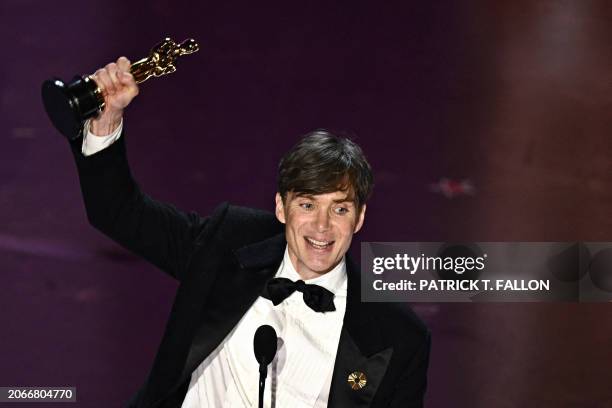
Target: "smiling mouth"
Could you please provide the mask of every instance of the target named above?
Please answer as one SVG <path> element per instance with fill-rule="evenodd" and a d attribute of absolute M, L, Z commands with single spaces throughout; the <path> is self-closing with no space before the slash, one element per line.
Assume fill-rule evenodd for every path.
<path fill-rule="evenodd" d="M 307 243 L 314 248 L 317 249 L 321 250 L 326 249 L 330 247 L 334 244 L 335 241 L 320 241 L 312 239 L 313 238 L 304 237 Z"/>

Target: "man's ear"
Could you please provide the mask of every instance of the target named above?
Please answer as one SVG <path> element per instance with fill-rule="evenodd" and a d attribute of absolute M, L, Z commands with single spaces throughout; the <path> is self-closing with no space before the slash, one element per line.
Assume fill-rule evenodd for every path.
<path fill-rule="evenodd" d="M 277 191 L 275 198 L 276 205 L 275 208 L 275 214 L 277 218 L 281 223 L 285 224 L 286 222 L 285 216 L 284 205 L 281 195 Z"/>
<path fill-rule="evenodd" d="M 366 204 L 363 204 L 359 215 L 358 214 L 358 218 L 354 231 L 354 233 L 357 233 L 361 228 L 364 222 L 366 209 Z"/>

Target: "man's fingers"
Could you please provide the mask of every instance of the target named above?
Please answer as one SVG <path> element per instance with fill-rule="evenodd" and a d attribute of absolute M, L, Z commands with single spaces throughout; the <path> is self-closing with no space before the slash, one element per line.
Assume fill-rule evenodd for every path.
<path fill-rule="evenodd" d="M 133 98 L 140 92 L 133 76 L 129 73 L 130 63 L 127 58 L 121 57 L 116 62 L 110 63 L 103 68 L 99 69 L 94 73 L 93 78 L 105 97 L 107 104 L 121 109 L 128 105 Z"/>
<path fill-rule="evenodd" d="M 122 56 L 117 61 L 117 65 L 120 71 L 129 72 L 131 64 L 129 60 L 126 57 Z"/>
<path fill-rule="evenodd" d="M 106 70 L 110 79 L 112 83 L 112 92 L 115 93 L 120 91 L 122 87 L 122 85 L 117 76 L 119 69 L 116 63 L 111 63 L 106 66 Z"/>
<path fill-rule="evenodd" d="M 132 74 L 129 73 L 124 71 L 119 71 L 117 76 L 119 80 L 123 85 L 128 86 L 135 86 L 136 84 Z"/>
<path fill-rule="evenodd" d="M 102 90 L 104 94 L 110 94 L 114 93 L 113 85 L 109 75 L 106 69 L 98 69 L 94 75 L 96 83 L 97 83 L 98 87 Z"/>

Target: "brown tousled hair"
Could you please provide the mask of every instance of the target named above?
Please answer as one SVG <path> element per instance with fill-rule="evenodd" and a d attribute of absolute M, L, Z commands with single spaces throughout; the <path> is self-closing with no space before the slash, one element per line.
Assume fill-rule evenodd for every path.
<path fill-rule="evenodd" d="M 348 138 L 337 136 L 326 130 L 320 129 L 306 134 L 300 142 L 284 155 L 279 164 L 278 171 L 278 190 L 284 201 L 288 192 L 317 195 L 338 191 L 347 191 L 355 203 L 359 211 L 370 196 L 373 188 L 373 177 L 371 168 L 359 146 Z"/>

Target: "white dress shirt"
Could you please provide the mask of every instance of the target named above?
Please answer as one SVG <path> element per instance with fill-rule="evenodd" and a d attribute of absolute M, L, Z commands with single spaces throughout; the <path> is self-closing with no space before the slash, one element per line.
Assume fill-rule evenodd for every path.
<path fill-rule="evenodd" d="M 190 384 L 182 408 L 220 407 L 227 408 L 249 408 L 258 406 L 258 364 L 254 356 L 253 347 L 254 333 L 260 325 L 267 324 L 274 328 L 278 336 L 277 354 L 268 368 L 264 397 L 264 407 L 322 408 L 327 406 L 332 376 L 346 304 L 346 270 L 344 260 L 331 271 L 306 283 L 320 285 L 333 292 L 336 311 L 323 313 L 315 312 L 304 303 L 302 293 L 296 291 L 276 307 L 271 301 L 260 296 L 215 351 L 208 356 L 192 374 Z M 275 276 L 296 280 L 300 279 L 285 249 L 284 258 Z"/>
<path fill-rule="evenodd" d="M 250 408 L 258 406 L 258 393 L 259 367 L 253 352 L 253 337 L 258 327 L 265 324 L 272 326 L 278 335 L 278 343 L 276 356 L 268 368 L 263 405 L 267 408 L 323 408 L 327 406 L 333 371 L 346 305 L 347 285 L 346 266 L 344 258 L 333 270 L 319 277 L 304 281 L 309 284 L 318 284 L 334 293 L 335 311 L 322 313 L 313 311 L 304 303 L 301 292 L 295 292 L 277 306 L 273 305 L 271 301 L 259 296 L 237 325 L 211 354 L 194 370 L 182 408 Z M 89 123 L 85 123 L 87 131 L 83 142 L 82 151 L 85 156 L 93 154 L 109 146 L 120 137 L 123 123 L 110 135 L 101 137 L 89 133 Z M 286 248 L 283 260 L 275 276 L 296 280 L 301 279 L 294 268 Z"/>

